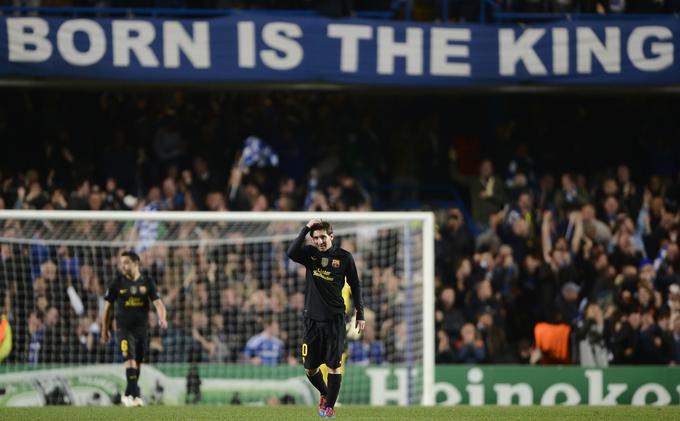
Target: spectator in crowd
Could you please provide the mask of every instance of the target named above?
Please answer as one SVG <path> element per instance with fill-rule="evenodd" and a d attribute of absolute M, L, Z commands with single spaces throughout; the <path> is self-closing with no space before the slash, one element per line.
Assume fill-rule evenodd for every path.
<path fill-rule="evenodd" d="M 673 347 L 672 364 L 676 365 L 680 364 L 680 317 L 676 316 L 672 323 L 673 328 L 672 333 L 672 343 Z"/>
<path fill-rule="evenodd" d="M 466 323 L 461 329 L 460 334 L 460 338 L 456 343 L 456 348 L 457 362 L 467 364 L 478 364 L 484 362 L 486 358 L 486 354 L 485 345 L 474 325 L 471 323 Z"/>
<path fill-rule="evenodd" d="M 458 171 L 455 159 L 452 164 L 452 176 L 454 181 L 463 185 L 469 189 L 472 214 L 475 221 L 484 227 L 490 216 L 501 209 L 505 199 L 505 188 L 502 179 L 494 174 L 494 170 L 492 162 L 488 159 L 482 161 L 479 167 L 479 174 L 475 176 L 462 176 Z"/>
<path fill-rule="evenodd" d="M 640 327 L 640 313 L 633 312 L 627 315 L 621 315 L 618 320 L 614 323 L 614 331 L 611 340 L 611 347 L 613 355 L 613 364 L 633 364 L 638 362 L 639 344 L 639 335 L 638 331 Z"/>
<path fill-rule="evenodd" d="M 560 322 L 572 325 L 576 322 L 579 315 L 579 299 L 580 287 L 571 281 L 564 284 L 561 289 L 561 293 L 557 298 L 555 304 L 556 313 L 554 321 L 559 323 Z"/>
<path fill-rule="evenodd" d="M 361 339 L 356 341 L 351 341 L 348 348 L 349 352 L 349 359 L 351 364 L 361 365 L 378 364 L 382 364 L 385 359 L 385 349 L 382 341 L 378 340 L 376 336 L 375 321 L 375 316 L 369 316 L 367 312 L 366 316 L 366 326 L 363 332 Z"/>
<path fill-rule="evenodd" d="M 573 175 L 566 173 L 561 176 L 561 188 L 556 192 L 554 200 L 555 206 L 558 212 L 559 219 L 562 220 L 571 212 L 580 208 L 588 203 L 588 197 L 586 192 L 575 183 Z"/>
<path fill-rule="evenodd" d="M 58 363 L 65 362 L 68 357 L 68 349 L 64 347 L 67 343 L 58 309 L 55 307 L 49 307 L 45 315 L 44 331 L 40 343 L 38 361 L 42 363 Z"/>
<path fill-rule="evenodd" d="M 223 363 L 231 361 L 235 358 L 231 356 L 233 353 L 224 328 L 224 323 L 222 314 L 216 313 L 211 316 L 210 321 L 210 334 L 208 338 L 210 345 L 209 361 L 219 363 Z"/>
<path fill-rule="evenodd" d="M 499 303 L 496 296 L 501 294 L 499 293 L 494 293 L 494 291 L 491 280 L 488 278 L 484 278 L 477 282 L 474 288 L 474 292 L 470 291 L 466 300 L 466 320 L 474 321 L 482 310 L 489 309 L 499 312 Z M 483 256 L 479 266 L 489 268 L 489 263 L 484 264 L 488 258 Z"/>
<path fill-rule="evenodd" d="M 208 333 L 208 318 L 205 312 L 197 311 L 191 314 L 192 325 L 191 336 L 193 340 L 190 351 L 190 362 L 208 362 L 210 355 L 214 355 L 216 351 L 216 344 L 207 339 Z"/>
<path fill-rule="evenodd" d="M 456 358 L 455 353 L 452 347 L 451 338 L 447 332 L 440 328 L 437 332 L 437 350 L 435 360 L 435 364 L 451 364 L 456 362 Z"/>
<path fill-rule="evenodd" d="M 666 302 L 666 305 L 670 312 L 672 320 L 680 316 L 680 285 L 677 283 L 672 283 L 668 288 L 668 298 Z"/>
<path fill-rule="evenodd" d="M 268 320 L 264 322 L 264 330 L 260 333 L 250 338 L 247 342 L 244 351 L 244 357 L 247 362 L 257 365 L 274 365 L 282 362 L 284 355 L 284 343 L 279 337 L 279 323 L 275 320 Z"/>
<path fill-rule="evenodd" d="M 585 313 L 585 319 L 578 324 L 578 329 L 576 333 L 576 339 L 578 342 L 578 352 L 580 365 L 586 367 L 608 367 L 608 353 L 605 334 L 604 318 L 601 309 L 597 303 L 589 303 L 586 308 Z"/>
<path fill-rule="evenodd" d="M 400 321 L 395 326 L 394 320 L 390 319 L 384 323 L 381 328 L 381 336 L 386 338 L 385 349 L 385 353 L 387 357 L 387 361 L 391 363 L 397 363 L 405 361 L 407 346 L 412 346 L 407 343 L 408 339 L 407 334 L 407 327 L 405 321 Z"/>
<path fill-rule="evenodd" d="M 296 362 L 299 355 L 299 339 L 303 337 L 304 331 L 304 294 L 298 290 L 291 295 L 286 306 L 281 312 L 287 316 L 281 318 L 281 322 L 282 328 L 285 333 L 286 351 L 286 355 L 293 358 Z"/>
<path fill-rule="evenodd" d="M 474 239 L 467 226 L 462 212 L 457 208 L 452 208 L 447 211 L 447 217 L 445 225 L 441 227 L 439 234 L 441 239 L 438 243 L 437 253 L 440 258 L 439 263 L 444 271 L 443 275 L 445 279 L 450 279 L 452 276 L 451 270 L 458 266 L 463 257 L 471 254 L 474 250 Z M 451 269 L 446 271 L 447 267 Z"/>
<path fill-rule="evenodd" d="M 477 323 L 477 327 L 481 338 L 486 347 L 486 356 L 488 362 L 498 364 L 512 361 L 512 357 L 510 354 L 509 344 L 507 342 L 505 332 L 495 324 L 494 318 L 495 314 L 493 309 L 489 307 L 482 310 L 479 315 Z"/>
<path fill-rule="evenodd" d="M 641 316 L 639 358 L 638 362 L 644 364 L 668 364 L 672 358 L 672 350 L 670 342 L 666 336 L 668 321 L 668 315 L 657 316 L 660 323 L 656 324 L 654 313 L 650 311 L 645 311 Z"/>
<path fill-rule="evenodd" d="M 465 321 L 464 317 L 460 309 L 456 307 L 456 293 L 454 288 L 448 287 L 443 289 L 439 295 L 439 300 L 438 307 L 435 313 L 435 320 L 442 330 L 453 339 L 457 339 L 459 332 Z"/>
<path fill-rule="evenodd" d="M 70 362 L 87 363 L 91 363 L 96 362 L 97 346 L 97 337 L 95 336 L 95 332 L 98 328 L 96 324 L 93 324 L 92 320 L 87 317 L 79 318 L 75 335 L 70 336 L 66 349 L 68 350 L 68 354 Z"/>
<path fill-rule="evenodd" d="M 40 278 L 45 282 L 45 296 L 48 302 L 55 307 L 56 310 L 63 315 L 66 315 L 69 309 L 69 302 L 67 294 L 67 287 L 62 276 L 59 275 L 57 265 L 52 260 L 48 260 L 40 266 Z"/>

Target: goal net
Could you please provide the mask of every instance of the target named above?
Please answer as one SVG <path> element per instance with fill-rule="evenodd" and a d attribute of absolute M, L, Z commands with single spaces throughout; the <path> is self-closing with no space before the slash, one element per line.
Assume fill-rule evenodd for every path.
<path fill-rule="evenodd" d="M 122 357 L 115 338 L 105 346 L 99 342 L 104 291 L 118 273 L 118 255 L 124 250 L 135 250 L 141 257 L 142 272 L 154 278 L 168 310 L 169 329 L 160 331 L 154 311 L 149 314 L 150 340 L 139 382 L 145 399 L 150 403 L 277 404 L 314 404 L 318 395 L 307 382 L 301 364 L 305 278 L 304 268 L 286 257 L 287 247 L 310 217 L 320 217 L 333 223 L 336 244 L 354 254 L 363 292 L 367 325 L 361 338 L 349 329 L 346 369 L 339 404 L 431 404 L 433 400 L 434 367 L 433 288 L 433 219 L 430 213 L 257 213 L 77 212 L 1 211 L 0 216 L 0 313 L 6 316 L 11 350 L 0 364 L 0 405 L 83 404 L 115 404 L 124 385 Z M 349 321 L 355 310 L 350 304 Z"/>

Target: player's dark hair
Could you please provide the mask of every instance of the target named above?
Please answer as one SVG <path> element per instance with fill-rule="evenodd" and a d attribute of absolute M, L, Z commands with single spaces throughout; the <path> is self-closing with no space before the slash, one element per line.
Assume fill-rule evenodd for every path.
<path fill-rule="evenodd" d="M 121 257 L 127 257 L 131 260 L 136 263 L 140 263 L 141 260 L 138 254 L 133 251 L 129 250 L 121 253 Z"/>
<path fill-rule="evenodd" d="M 320 222 L 315 224 L 311 226 L 310 231 L 310 236 L 312 236 L 315 231 L 320 230 L 324 230 L 329 235 L 333 234 L 333 229 L 330 223 L 326 221 L 322 221 Z"/>

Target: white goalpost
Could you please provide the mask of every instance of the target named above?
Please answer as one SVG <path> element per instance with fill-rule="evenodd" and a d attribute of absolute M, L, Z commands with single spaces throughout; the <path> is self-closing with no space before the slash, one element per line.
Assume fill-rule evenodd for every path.
<path fill-rule="evenodd" d="M 140 382 L 146 401 L 161 403 L 255 404 L 260 403 L 314 403 L 314 392 L 305 381 L 299 354 L 305 286 L 304 269 L 286 257 L 286 248 L 310 218 L 321 218 L 332 223 L 337 244 L 353 253 L 356 261 L 366 310 L 367 330 L 361 338 L 348 337 L 348 361 L 339 400 L 340 404 L 434 404 L 434 218 L 431 212 L 290 213 L 286 212 L 123 212 L 2 210 L 0 214 L 0 311 L 7 315 L 12 331 L 13 349 L 0 365 L 0 384 L 6 392 L 0 405 L 41 405 L 58 398 L 73 404 L 91 404 L 96 395 L 101 404 L 115 403 L 122 371 L 111 365 L 122 361 L 114 342 L 100 346 L 102 292 L 117 274 L 117 257 L 124 249 L 136 250 L 142 259 L 142 270 L 155 280 L 168 309 L 169 330 L 161 332 L 150 313 L 150 344 Z M 260 354 L 249 346 L 249 339 L 263 332 L 281 345 L 275 354 Z"/>

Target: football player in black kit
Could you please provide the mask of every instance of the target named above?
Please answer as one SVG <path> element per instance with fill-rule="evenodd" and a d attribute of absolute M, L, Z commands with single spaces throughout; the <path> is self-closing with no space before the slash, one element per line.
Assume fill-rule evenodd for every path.
<path fill-rule="evenodd" d="M 117 304 L 116 312 L 117 340 L 124 360 L 127 383 L 125 393 L 120 402 L 125 406 L 143 406 L 138 384 L 138 380 L 148 341 L 148 322 L 149 302 L 152 302 L 158 314 L 160 328 L 167 329 L 166 309 L 157 290 L 154 281 L 140 272 L 140 257 L 132 251 L 125 251 L 120 256 L 120 267 L 122 274 L 117 277 L 107 289 L 104 296 L 105 302 L 101 340 L 103 344 L 107 344 L 110 338 L 110 318 L 114 303 Z"/>
<path fill-rule="evenodd" d="M 301 352 L 308 379 L 320 391 L 319 415 L 328 418 L 335 418 L 334 406 L 338 396 L 342 379 L 341 370 L 341 361 L 346 335 L 345 305 L 341 293 L 346 280 L 350 287 L 356 311 L 356 326 L 361 332 L 365 325 L 361 289 L 354 260 L 348 251 L 333 245 L 333 229 L 329 223 L 318 219 L 311 219 L 287 250 L 287 255 L 294 261 L 306 266 L 306 282 L 304 320 L 305 329 Z M 324 381 L 319 366 L 324 363 L 328 366 L 328 385 Z M 313 246 L 307 246 L 303 243 L 308 232 L 312 239 Z"/>

